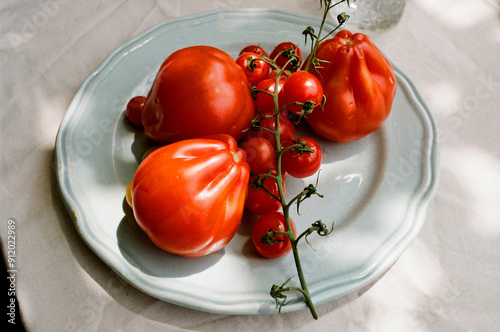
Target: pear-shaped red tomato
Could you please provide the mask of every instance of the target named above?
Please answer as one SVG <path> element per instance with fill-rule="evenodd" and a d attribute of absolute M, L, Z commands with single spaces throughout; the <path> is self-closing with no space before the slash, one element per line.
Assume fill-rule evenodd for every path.
<path fill-rule="evenodd" d="M 239 140 L 244 134 L 243 130 L 247 129 L 254 116 L 255 108 L 248 79 L 241 68 L 230 55 L 219 49 L 208 46 L 192 46 L 174 52 L 164 61 L 159 70 L 147 97 L 142 113 L 142 122 L 146 135 L 158 142 L 167 143 L 214 134 L 228 134 Z"/>
<path fill-rule="evenodd" d="M 210 137 L 185 140 L 161 147 L 152 152 L 139 166 L 134 176 L 132 184 L 132 207 L 138 224 L 155 244 L 165 251 L 183 256 L 194 257 L 204 256 L 219 250 L 229 243 L 235 234 L 241 222 L 246 198 L 250 171 L 244 151 L 238 148 L 236 140 L 228 135 L 215 135 Z"/>

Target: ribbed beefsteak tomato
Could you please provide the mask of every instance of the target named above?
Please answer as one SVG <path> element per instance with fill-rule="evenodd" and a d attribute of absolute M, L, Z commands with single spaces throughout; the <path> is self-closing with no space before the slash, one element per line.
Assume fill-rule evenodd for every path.
<path fill-rule="evenodd" d="M 332 38 L 324 41 L 320 44 L 316 52 L 316 57 L 323 61 L 319 67 L 315 69 L 311 66 L 306 69 L 315 74 L 323 86 L 326 102 L 323 109 L 317 109 L 306 117 L 306 120 L 317 133 L 326 138 L 338 142 L 347 142 L 363 138 L 380 127 L 390 114 L 397 84 L 392 65 L 366 35 L 359 33 L 353 34 L 346 30 L 342 30 Z"/>
<path fill-rule="evenodd" d="M 238 147 L 236 141 L 230 135 L 214 135 L 209 137 L 185 140 L 158 148 L 143 160 L 135 173 L 132 184 L 132 206 L 137 223 L 157 246 L 168 252 L 189 257 L 205 256 L 221 249 L 233 238 L 241 222 L 246 198 L 250 171 L 245 152 Z"/>

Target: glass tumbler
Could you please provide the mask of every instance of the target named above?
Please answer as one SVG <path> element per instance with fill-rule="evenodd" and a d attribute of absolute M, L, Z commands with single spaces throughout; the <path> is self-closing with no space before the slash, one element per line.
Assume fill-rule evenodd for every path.
<path fill-rule="evenodd" d="M 344 4 L 334 7 L 336 15 L 342 12 L 346 12 L 350 17 L 345 26 L 348 30 L 350 26 L 362 30 L 369 30 L 374 31 L 387 29 L 395 25 L 400 19 L 403 13 L 406 2 L 406 0 L 358 0 L 354 1 L 350 1 L 350 7 Z"/>

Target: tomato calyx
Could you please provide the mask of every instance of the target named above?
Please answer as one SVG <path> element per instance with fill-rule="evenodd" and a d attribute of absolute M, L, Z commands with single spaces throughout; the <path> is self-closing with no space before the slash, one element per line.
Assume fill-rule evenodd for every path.
<path fill-rule="evenodd" d="M 264 60 L 265 55 L 260 55 L 256 53 L 248 52 L 242 54 L 237 58 L 235 62 L 242 68 L 251 86 L 252 87 L 257 85 L 264 79 L 268 78 L 269 74 L 271 68 L 268 62 Z"/>
<path fill-rule="evenodd" d="M 311 224 L 311 226 L 298 236 L 297 239 L 298 240 L 304 237 L 305 241 L 310 245 L 308 241 L 307 242 L 307 237 L 311 234 L 315 232 L 320 236 L 324 236 L 325 237 L 329 235 L 333 232 L 333 230 L 334 226 L 332 222 L 332 226 L 329 230 L 327 226 L 327 225 L 320 220 L 318 220 Z"/>
<path fill-rule="evenodd" d="M 320 145 L 312 139 L 308 137 L 302 137 L 294 141 L 288 141 L 284 142 L 284 150 L 286 149 L 282 156 L 282 162 L 284 170 L 293 177 L 298 178 L 303 178 L 311 176 L 318 172 L 321 166 L 322 156 L 322 151 Z"/>
<path fill-rule="evenodd" d="M 289 71 L 293 72 L 299 69 L 302 62 L 302 52 L 300 48 L 295 44 L 291 42 L 282 42 L 275 47 L 269 56 L 276 65 L 282 69 L 291 70 Z"/>
<path fill-rule="evenodd" d="M 343 24 L 351 17 L 344 12 L 341 13 L 337 15 L 337 20 L 339 24 Z M 347 1 L 347 2 L 349 6 L 349 1 Z"/>
<path fill-rule="evenodd" d="M 308 296 L 308 292 L 307 294 L 302 288 L 296 287 L 285 287 L 292 278 L 293 277 L 289 277 L 283 284 L 279 285 L 272 285 L 270 293 L 271 297 L 275 300 L 276 304 L 276 308 L 278 308 L 280 314 L 283 306 L 287 305 L 292 300 L 288 301 L 287 300 L 288 296 L 284 293 L 286 292 L 297 291 L 301 293 L 304 297 Z"/>
<path fill-rule="evenodd" d="M 251 73 L 257 66 L 257 61 L 262 61 L 261 57 L 250 55 L 249 55 L 247 59 L 247 67 L 250 71 Z"/>
<path fill-rule="evenodd" d="M 297 214 L 300 215 L 300 204 L 307 199 L 315 195 L 319 196 L 321 198 L 325 197 L 323 195 L 317 192 L 317 186 L 319 178 L 319 174 L 317 180 L 316 185 L 314 185 L 310 184 L 306 187 L 304 189 L 300 194 L 296 196 Z M 332 231 L 333 229 L 333 224 L 332 226 Z M 314 228 L 314 223 L 313 226 Z"/>
<path fill-rule="evenodd" d="M 284 109 L 293 105 L 297 105 L 301 107 L 300 113 L 296 114 L 297 115 L 295 118 L 294 123 L 297 124 L 305 117 L 309 114 L 311 114 L 317 106 L 321 108 L 322 110 L 326 102 L 326 96 L 322 97 L 321 102 L 314 101 L 312 100 L 308 100 L 303 103 L 299 102 L 293 102 L 283 106 L 283 110 Z"/>
<path fill-rule="evenodd" d="M 269 229 L 265 234 L 261 235 L 261 243 L 263 243 L 267 245 L 272 245 L 276 243 L 288 241 L 288 238 L 283 238 L 283 235 L 288 235 L 288 233 L 287 232 L 279 231 L 273 229 Z"/>
<path fill-rule="evenodd" d="M 274 114 L 257 114 L 254 119 L 251 120 L 249 128 L 246 129 L 247 131 L 250 130 L 256 131 L 261 130 L 263 130 L 271 134 L 274 134 L 274 131 L 266 127 L 261 126 L 262 120 L 267 119 L 274 118 Z"/>
<path fill-rule="evenodd" d="M 289 60 L 283 65 L 283 68 L 290 68 L 291 70 L 295 70 L 299 68 L 300 64 L 300 59 L 299 55 L 296 54 L 296 48 L 288 48 L 290 49 L 285 49 L 279 53 L 278 53 L 277 57 L 272 60 L 276 61 L 279 56 L 281 56 Z"/>
<path fill-rule="evenodd" d="M 265 191 L 265 192 L 276 200 L 281 203 L 282 201 L 280 197 L 270 191 L 264 184 L 265 180 L 269 178 L 270 178 L 277 182 L 278 181 L 282 181 L 276 176 L 272 175 L 271 171 L 270 173 L 257 175 L 250 183 L 253 189 L 256 190 L 261 189 Z"/>
<path fill-rule="evenodd" d="M 291 145 L 287 146 L 283 149 L 281 151 L 282 154 L 286 152 L 287 151 L 292 150 L 297 151 L 299 155 L 301 155 L 308 152 L 310 153 L 314 153 L 316 151 L 312 148 L 314 147 L 309 147 L 307 141 L 301 138 L 295 139 L 297 140 L 290 139 Z"/>
<path fill-rule="evenodd" d="M 300 215 L 300 204 L 307 199 L 313 196 L 314 195 L 316 195 L 321 198 L 325 197 L 322 194 L 318 193 L 317 188 L 318 180 L 315 185 L 311 184 L 310 184 L 304 188 L 301 192 L 294 197 L 288 202 L 288 206 L 290 207 L 294 204 L 298 205 L 297 206 L 297 214 Z M 310 231 L 310 233 L 309 234 L 317 230 L 317 229 L 313 227 L 318 227 L 317 222 L 315 222 L 312 226 L 313 230 L 311 232 L 311 227 L 305 230 L 303 234 Z M 296 240 L 298 241 L 303 235 L 301 234 Z M 327 235 L 331 233 L 331 231 L 324 234 Z M 333 230 L 333 222 L 332 224 L 332 232 Z M 318 178 L 319 180 L 319 175 Z"/>
<path fill-rule="evenodd" d="M 310 65 L 314 68 L 314 72 L 318 72 L 317 69 L 322 68 L 322 64 L 325 63 L 329 63 L 329 61 L 320 59 L 315 56 L 314 57 L 314 53 L 311 53 L 311 54 L 308 58 L 304 64 L 303 69 L 307 70 Z M 303 35 L 305 36 L 305 41 L 307 44 L 308 36 L 311 40 L 311 44 L 314 45 L 315 40 L 319 39 L 318 38 L 315 34 L 314 32 L 314 28 L 310 26 L 303 31 Z"/>
<path fill-rule="evenodd" d="M 320 4 L 323 9 L 323 15 L 322 20 L 318 34 L 316 34 L 313 28 L 309 26 L 303 32 L 306 41 L 306 43 L 309 37 L 311 40 L 311 50 L 310 54 L 308 58 L 303 65 L 303 69 L 307 71 L 311 65 L 315 73 L 323 61 L 316 58 L 316 52 L 321 42 L 325 40 L 342 26 L 351 17 L 344 12 L 337 15 L 337 21 L 338 25 L 333 29 L 323 36 L 321 36 L 329 13 L 331 9 L 340 4 L 346 2 L 349 8 L 350 6 L 350 1 L 356 1 L 354 0 L 346 0 L 336 1 L 332 3 L 332 0 L 321 0 Z"/>

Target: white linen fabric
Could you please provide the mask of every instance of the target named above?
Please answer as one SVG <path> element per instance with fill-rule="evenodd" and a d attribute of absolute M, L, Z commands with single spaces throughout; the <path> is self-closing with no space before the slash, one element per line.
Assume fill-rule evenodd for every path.
<path fill-rule="evenodd" d="M 496 0 L 409 0 L 400 22 L 389 30 L 369 33 L 370 37 L 403 72 L 415 83 L 438 125 L 440 141 L 440 184 L 423 228 L 412 244 L 383 276 L 360 290 L 317 307 L 320 319 L 314 321 L 307 310 L 280 315 L 238 316 L 204 313 L 163 302 L 141 292 L 123 281 L 89 249 L 79 236 L 59 194 L 54 168 L 54 147 L 57 130 L 74 95 L 85 79 L 120 45 L 148 29 L 167 20 L 226 7 L 255 7 L 279 9 L 297 13 L 320 16 L 319 1 L 289 0 L 263 1 L 224 0 L 210 1 L 196 0 L 144 1 L 4 0 L 0 3 L 0 230 L 3 256 L 7 259 L 8 221 L 16 222 L 16 272 L 15 289 L 20 308 L 16 317 L 29 331 L 262 331 L 500 331 L 500 224 L 500 149 L 498 131 L 500 120 L 500 3 Z M 4 305 L 3 319 L 7 320 L 8 309 Z"/>

